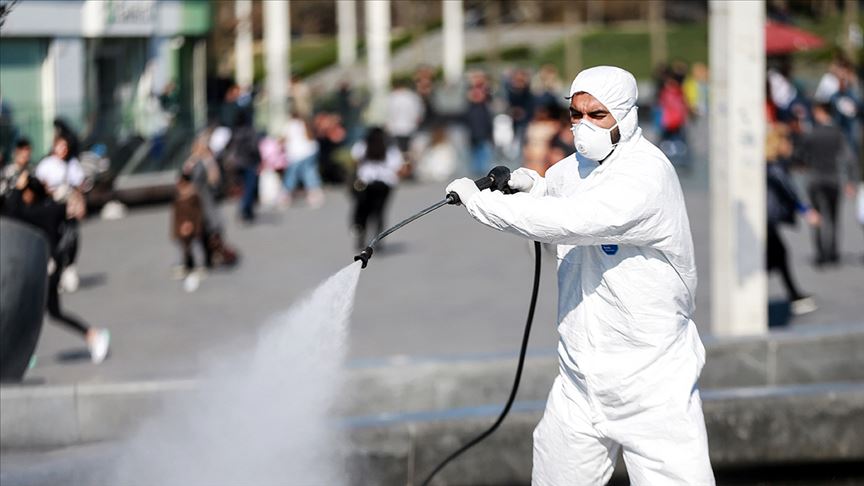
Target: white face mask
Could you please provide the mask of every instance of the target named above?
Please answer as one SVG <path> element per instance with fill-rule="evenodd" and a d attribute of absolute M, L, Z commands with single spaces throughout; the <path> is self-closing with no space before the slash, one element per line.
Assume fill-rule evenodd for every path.
<path fill-rule="evenodd" d="M 574 136 L 574 144 L 577 151 L 583 156 L 589 159 L 597 161 L 602 161 L 609 155 L 616 145 L 611 142 L 611 131 L 618 125 L 617 123 L 608 129 L 600 128 L 586 120 L 582 120 L 580 123 L 572 125 L 571 130 Z"/>

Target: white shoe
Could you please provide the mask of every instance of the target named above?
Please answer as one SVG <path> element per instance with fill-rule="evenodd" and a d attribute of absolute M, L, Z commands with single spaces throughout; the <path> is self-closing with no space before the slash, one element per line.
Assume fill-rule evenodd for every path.
<path fill-rule="evenodd" d="M 95 331 L 91 338 L 88 335 L 87 344 L 91 357 L 91 361 L 95 364 L 101 364 L 107 356 L 110 344 L 110 332 L 106 329 L 99 329 Z"/>
<path fill-rule="evenodd" d="M 185 292 L 190 293 L 195 292 L 199 288 L 200 284 L 200 275 L 194 271 L 189 273 L 186 277 L 183 282 L 183 288 Z"/>
<path fill-rule="evenodd" d="M 62 273 L 60 281 L 60 285 L 64 291 L 70 293 L 74 293 L 78 289 L 80 282 L 77 272 L 76 268 L 74 265 L 66 268 Z"/>
<path fill-rule="evenodd" d="M 792 301 L 790 305 L 791 313 L 796 316 L 806 314 L 814 311 L 818 309 L 814 299 L 811 297 L 805 297 Z"/>

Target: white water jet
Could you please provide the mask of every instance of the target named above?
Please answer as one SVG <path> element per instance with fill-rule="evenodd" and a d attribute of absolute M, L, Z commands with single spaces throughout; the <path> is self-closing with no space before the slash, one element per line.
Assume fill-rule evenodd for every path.
<path fill-rule="evenodd" d="M 361 267 L 358 261 L 344 268 L 287 311 L 274 317 L 263 327 L 253 348 L 224 356 L 207 371 L 200 389 L 164 404 L 163 414 L 146 422 L 125 446 L 118 464 L 115 484 L 176 486 L 228 486 L 339 485 L 347 483 L 344 462 L 344 437 L 330 413 L 342 389 L 343 366 L 346 355 L 348 324 Z"/>

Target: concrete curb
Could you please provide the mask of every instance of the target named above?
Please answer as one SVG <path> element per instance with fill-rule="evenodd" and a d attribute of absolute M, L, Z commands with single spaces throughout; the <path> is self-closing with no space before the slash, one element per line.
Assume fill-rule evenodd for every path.
<path fill-rule="evenodd" d="M 154 414 L 169 395 L 193 390 L 197 383 L 192 380 L 121 383 L 117 384 L 84 384 L 49 386 L 0 387 L 0 445 L 3 449 L 57 447 L 118 438 L 134 429 L 142 419 Z"/>
<path fill-rule="evenodd" d="M 820 384 L 816 385 L 737 389 L 704 394 L 704 409 L 708 431 L 710 454 L 715 471 L 760 466 L 827 462 L 852 462 L 864 460 L 864 384 Z M 352 432 L 353 442 L 356 446 L 352 462 L 356 484 L 419 484 L 440 460 L 489 426 L 495 415 L 485 417 L 471 416 L 471 410 L 463 410 L 464 418 L 454 419 L 451 413 L 437 421 L 434 417 L 401 421 L 390 418 L 378 426 L 363 427 Z M 542 415 L 542 405 L 536 403 L 517 408 L 494 435 L 442 471 L 434 484 L 463 485 L 486 484 L 530 484 L 532 451 L 532 432 Z M 616 475 L 624 475 L 624 462 L 619 460 Z"/>
<path fill-rule="evenodd" d="M 115 439 L 133 430 L 147 417 L 155 413 L 170 396 L 196 389 L 194 379 L 110 384 L 29 385 L 0 387 L 0 446 L 4 449 L 63 446 L 87 442 Z M 345 394 L 339 414 L 348 417 L 397 417 L 413 413 L 427 414 L 504 403 L 511 385 L 515 364 L 512 356 L 497 355 L 471 360 L 432 358 L 380 360 L 349 368 Z M 706 341 L 708 360 L 700 382 L 706 398 L 722 388 L 844 382 L 864 382 L 864 326 L 818 331 L 777 332 L 761 337 Z M 557 371 L 557 360 L 552 353 L 537 353 L 527 360 L 518 400 L 543 404 Z M 739 400 L 749 398 L 740 392 Z"/>

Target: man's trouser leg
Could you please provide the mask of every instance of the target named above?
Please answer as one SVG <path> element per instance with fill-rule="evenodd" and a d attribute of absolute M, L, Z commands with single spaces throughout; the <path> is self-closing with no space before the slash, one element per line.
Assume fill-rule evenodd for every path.
<path fill-rule="evenodd" d="M 584 408 L 563 393 L 563 377 L 557 376 L 549 395 L 543 417 L 534 432 L 532 486 L 600 486 L 606 484 L 612 475 L 619 446 L 611 440 L 600 436 L 591 423 Z"/>
<path fill-rule="evenodd" d="M 673 403 L 653 409 L 616 423 L 610 427 L 615 430 L 610 434 L 622 444 L 624 458 L 632 486 L 656 486 L 660 485 L 691 486 L 713 486 L 715 482 L 709 459 L 707 437 L 698 389 L 692 392 L 689 401 L 679 404 Z"/>
<path fill-rule="evenodd" d="M 837 216 L 839 192 L 839 188 L 836 184 L 814 183 L 809 187 L 808 195 L 814 208 L 822 217 L 821 225 L 815 227 L 813 231 L 817 254 L 817 263 L 823 263 L 836 261 L 838 257 L 836 238 L 837 228 Z"/>

